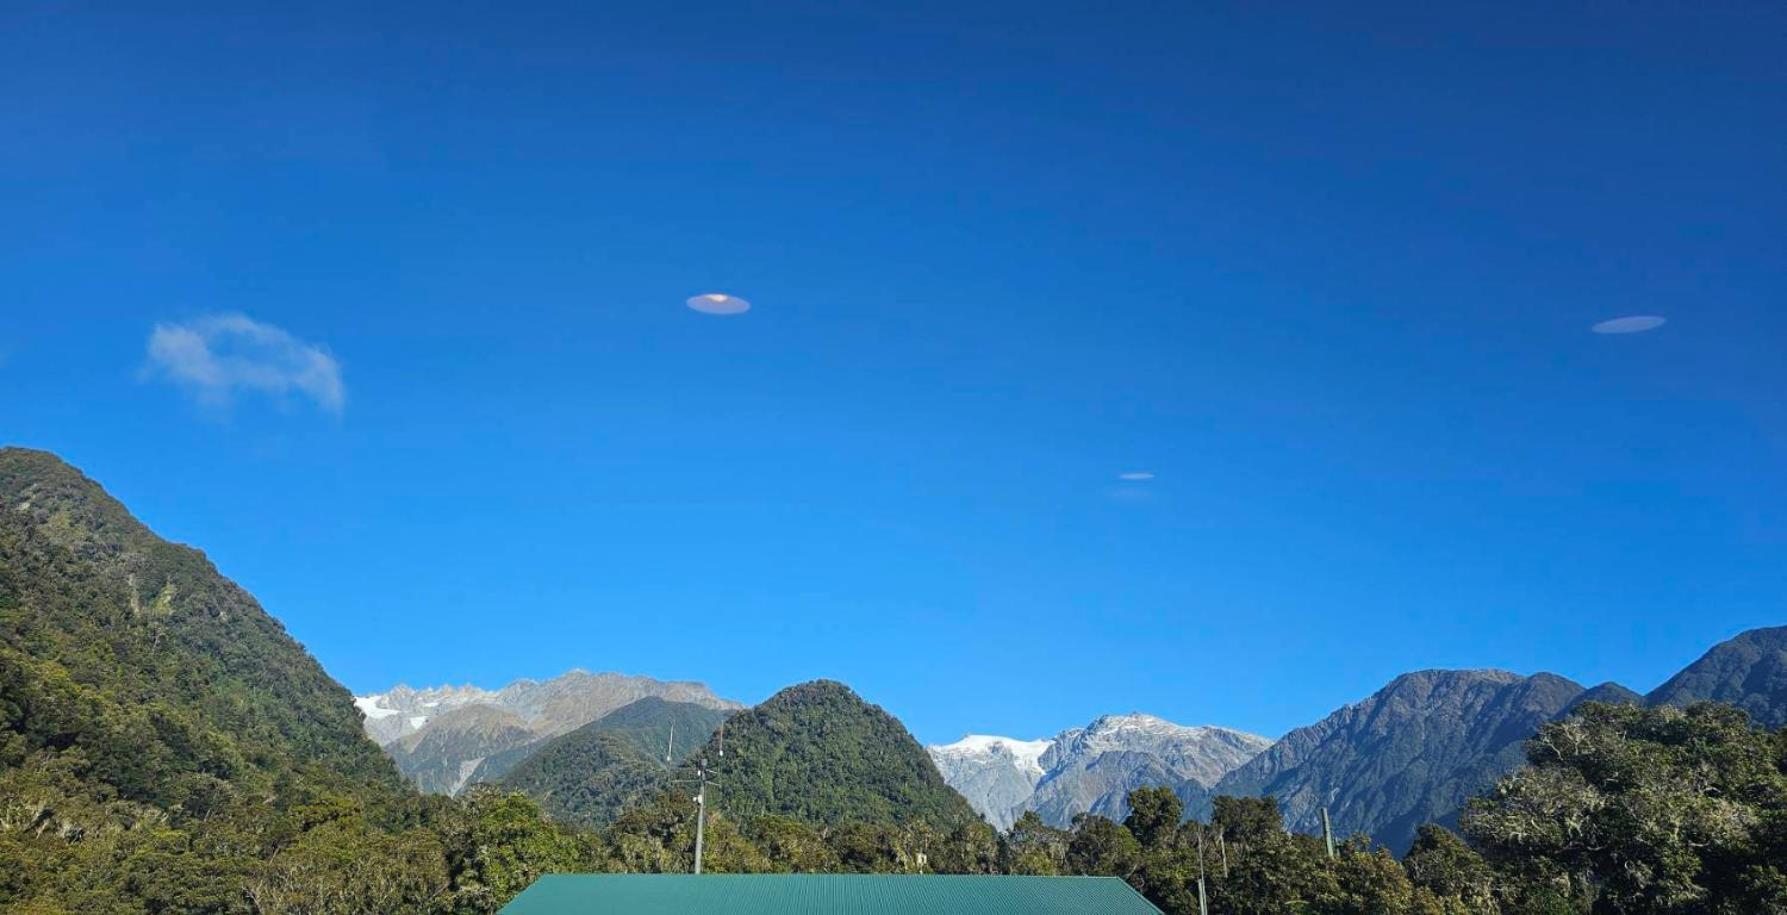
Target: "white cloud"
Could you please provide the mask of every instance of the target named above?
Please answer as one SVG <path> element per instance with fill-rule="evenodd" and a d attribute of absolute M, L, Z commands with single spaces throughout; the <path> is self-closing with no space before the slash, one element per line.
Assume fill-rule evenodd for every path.
<path fill-rule="evenodd" d="M 207 315 L 185 323 L 156 324 L 148 340 L 149 375 L 167 379 L 192 393 L 202 403 L 217 406 L 228 405 L 238 392 L 256 392 L 279 398 L 294 394 L 305 396 L 326 412 L 340 414 L 345 404 L 345 393 L 339 364 L 323 347 L 300 340 L 284 330 L 237 313 Z"/>
<path fill-rule="evenodd" d="M 1593 325 L 1590 330 L 1598 334 L 1629 334 L 1647 332 L 1663 326 L 1666 322 L 1666 318 L 1652 315 L 1633 315 L 1602 321 Z"/>
<path fill-rule="evenodd" d="M 750 309 L 751 305 L 748 301 L 738 297 L 720 293 L 710 293 L 690 297 L 686 302 L 689 308 L 703 313 L 715 315 L 732 315 L 744 313 Z"/>
<path fill-rule="evenodd" d="M 1147 471 L 1131 471 L 1118 474 L 1118 479 L 1123 481 L 1134 482 L 1147 481 L 1155 478 L 1155 473 Z"/>

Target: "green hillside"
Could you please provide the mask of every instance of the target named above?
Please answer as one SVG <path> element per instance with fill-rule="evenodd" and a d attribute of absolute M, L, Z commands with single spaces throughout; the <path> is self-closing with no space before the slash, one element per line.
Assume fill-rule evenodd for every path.
<path fill-rule="evenodd" d="M 530 809 L 489 804 L 454 807 L 423 798 L 402 783 L 392 762 L 364 735 L 350 695 L 243 590 L 219 574 L 201 552 L 159 539 L 89 478 L 44 451 L 0 448 L 0 911 L 126 915 L 154 913 L 355 913 L 490 912 L 543 869 L 572 866 L 581 858 L 575 843 L 546 827 Z M 476 856 L 509 847 L 499 868 Z"/>
<path fill-rule="evenodd" d="M 675 734 L 674 762 L 679 762 L 712 735 L 728 713 L 698 705 L 648 697 L 627 705 L 583 727 L 547 742 L 516 766 L 500 781 L 503 787 L 524 792 L 535 799 L 549 815 L 561 821 L 586 826 L 603 825 L 613 820 L 626 806 L 667 785 L 670 770 L 664 758 Z"/>
<path fill-rule="evenodd" d="M 350 696 L 243 590 L 221 576 L 201 552 L 159 539 L 93 482 L 48 453 L 0 448 L 0 710 L 7 733 L 0 760 L 10 769 L 70 770 L 122 800 L 197 816 L 235 796 L 255 794 L 287 805 L 313 799 L 321 792 L 345 792 L 369 804 L 390 804 L 407 796 L 390 761 L 364 737 Z"/>
<path fill-rule="evenodd" d="M 700 753 L 714 765 L 720 785 L 717 805 L 729 815 L 742 818 L 776 814 L 816 824 L 927 822 L 940 828 L 980 822 L 964 798 L 946 785 L 926 752 L 895 717 L 863 700 L 842 683 L 822 680 L 788 687 L 758 706 L 736 715 Z"/>

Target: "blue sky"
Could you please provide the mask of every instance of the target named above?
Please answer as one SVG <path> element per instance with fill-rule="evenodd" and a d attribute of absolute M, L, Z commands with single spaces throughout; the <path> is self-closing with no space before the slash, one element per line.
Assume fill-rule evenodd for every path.
<path fill-rule="evenodd" d="M 745 701 L 817 675 L 846 680 L 932 742 L 970 731 L 1035 736 L 1129 709 L 1277 734 L 1357 699 L 1409 668 L 1493 666 L 1650 688 L 1720 638 L 1787 619 L 1787 71 L 1780 4 L 1336 4 L 1261 11 L 1257 5 L 729 4 L 192 4 L 151 14 L 143 4 L 23 2 L 0 14 L 0 440 L 55 450 L 99 479 L 161 533 L 206 549 L 352 689 L 548 676 L 574 666 L 703 680 Z M 715 318 L 685 308 L 688 296 L 717 290 L 751 300 L 748 314 Z M 1645 334 L 1593 334 L 1593 324 L 1629 314 L 1668 318 Z"/>

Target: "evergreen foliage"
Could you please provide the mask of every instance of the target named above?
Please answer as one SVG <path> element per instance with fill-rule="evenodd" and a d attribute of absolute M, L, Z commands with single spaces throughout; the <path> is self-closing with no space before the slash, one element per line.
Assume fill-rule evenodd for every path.
<path fill-rule="evenodd" d="M 576 739 L 555 741 L 517 766 L 500 783 L 504 788 L 525 793 L 536 800 L 549 815 L 563 822 L 588 827 L 607 825 L 638 799 L 666 788 L 669 774 L 661 759 L 650 755 L 620 733 L 591 731 L 568 736 Z"/>
<path fill-rule="evenodd" d="M 347 915 L 351 913 L 488 913 L 545 869 L 584 868 L 599 860 L 598 848 L 546 821 L 526 799 L 458 804 L 422 797 L 403 784 L 390 760 L 364 737 L 352 699 L 249 595 L 220 575 L 200 552 L 158 539 L 96 484 L 48 453 L 0 448 L 0 911 L 113 915 L 184 913 Z"/>
<path fill-rule="evenodd" d="M 880 708 L 867 703 L 841 683 L 821 680 L 789 687 L 754 708 L 737 714 L 697 755 L 708 760 L 717 774 L 719 802 L 730 814 L 748 819 L 772 813 L 824 825 L 852 822 L 903 824 L 922 821 L 943 830 L 981 821 L 964 799 L 946 784 L 926 752 L 899 721 Z"/>
<path fill-rule="evenodd" d="M 680 762 L 712 736 L 728 712 L 695 704 L 647 696 L 545 744 L 510 770 L 501 781 L 503 787 L 530 795 L 554 820 L 592 828 L 610 823 L 630 804 L 668 787 L 671 763 Z M 667 752 L 674 754 L 668 763 L 665 758 Z"/>

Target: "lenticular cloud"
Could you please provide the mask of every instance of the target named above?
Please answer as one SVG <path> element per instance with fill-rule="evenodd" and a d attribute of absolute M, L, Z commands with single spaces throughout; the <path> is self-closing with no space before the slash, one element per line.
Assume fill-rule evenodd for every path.
<path fill-rule="evenodd" d="M 1591 329 L 1594 333 L 1611 335 L 1640 333 L 1656 329 L 1666 323 L 1666 318 L 1652 315 L 1633 315 L 1602 321 L 1593 325 Z"/>
<path fill-rule="evenodd" d="M 748 301 L 735 296 L 719 293 L 709 293 L 690 297 L 687 302 L 688 307 L 698 312 L 715 315 L 734 315 L 744 313 L 752 307 Z"/>

